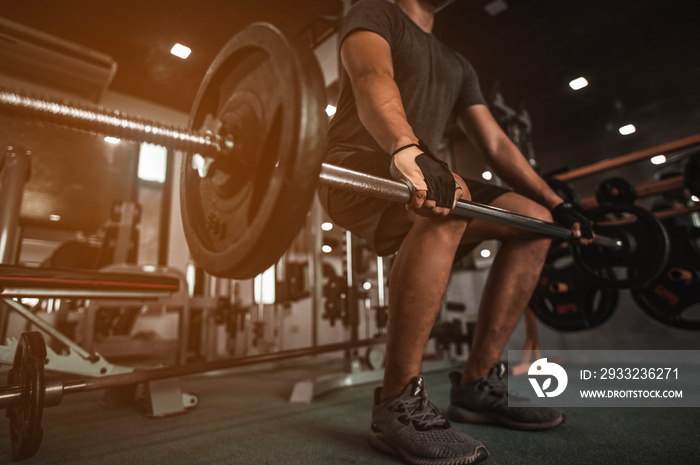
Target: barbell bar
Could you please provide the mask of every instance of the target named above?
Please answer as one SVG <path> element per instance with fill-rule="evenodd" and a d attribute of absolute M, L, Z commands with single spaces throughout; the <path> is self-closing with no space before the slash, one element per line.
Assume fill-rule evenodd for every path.
<path fill-rule="evenodd" d="M 116 110 L 57 102 L 31 96 L 0 87 L 0 109 L 10 116 L 20 117 L 52 124 L 73 130 L 155 144 L 184 151 L 197 151 L 209 157 L 224 155 L 233 147 L 231 140 L 228 144 L 222 143 L 222 136 L 215 134 L 204 134 L 149 120 L 128 115 Z"/>
<path fill-rule="evenodd" d="M 202 134 L 198 132 L 143 119 L 126 116 L 119 111 L 58 103 L 8 90 L 3 88 L 0 92 L 0 111 L 10 115 L 53 124 L 88 133 L 159 144 L 173 149 L 200 153 L 203 158 L 210 158 L 215 162 L 235 153 L 235 136 L 229 135 Z M 324 185 L 401 203 L 408 203 L 412 197 L 408 186 L 397 181 L 381 178 L 323 162 L 318 181 Z M 532 231 L 538 233 L 568 239 L 572 238 L 570 230 L 559 225 L 472 201 L 459 200 L 451 213 L 461 216 L 489 221 Z M 594 244 L 615 249 L 622 247 L 622 242 L 618 239 L 597 234 L 593 240 Z"/>
<path fill-rule="evenodd" d="M 411 198 L 411 192 L 408 186 L 397 181 L 380 178 L 345 168 L 323 163 L 319 179 L 321 184 L 400 203 L 408 203 Z M 528 230 L 541 234 L 568 239 L 572 238 L 570 230 L 562 226 L 488 205 L 466 200 L 458 200 L 455 207 L 451 213 L 456 215 L 493 222 Z M 594 244 L 613 249 L 618 249 L 623 246 L 622 242 L 618 239 L 602 235 L 596 235 L 593 240 Z"/>

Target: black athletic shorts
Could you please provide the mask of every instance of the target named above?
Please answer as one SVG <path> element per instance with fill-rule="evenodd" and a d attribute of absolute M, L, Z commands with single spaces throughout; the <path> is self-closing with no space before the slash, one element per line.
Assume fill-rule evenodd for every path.
<path fill-rule="evenodd" d="M 345 190 L 333 188 L 321 185 L 318 192 L 321 203 L 333 222 L 365 240 L 370 247 L 380 255 L 388 255 L 396 252 L 409 229 L 407 228 L 403 234 L 388 241 L 384 240 L 380 243 L 375 243 L 375 232 L 383 214 L 388 208 L 397 205 L 393 202 L 352 192 Z M 391 159 L 391 155 L 381 152 L 361 152 L 351 155 L 339 162 L 329 160 L 329 162 L 350 169 L 380 177 L 391 179 L 389 168 Z M 463 177 L 471 194 L 472 200 L 479 203 L 488 204 L 501 195 L 511 190 Z M 473 250 L 478 244 L 467 244 L 459 247 L 456 258 L 461 258 Z"/>

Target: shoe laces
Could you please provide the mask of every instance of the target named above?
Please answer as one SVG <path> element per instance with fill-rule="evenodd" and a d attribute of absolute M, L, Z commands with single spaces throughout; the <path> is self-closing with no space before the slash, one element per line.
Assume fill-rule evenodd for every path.
<path fill-rule="evenodd" d="M 417 394 L 407 399 L 397 399 L 395 410 L 403 414 L 399 417 L 399 421 L 405 424 L 413 423 L 414 427 L 419 430 L 427 430 L 436 428 L 443 429 L 451 427 L 449 422 L 441 415 L 439 411 L 428 399 L 424 389 Z"/>
<path fill-rule="evenodd" d="M 483 378 L 477 385 L 478 390 L 488 391 L 489 395 L 503 399 L 510 397 L 513 400 L 529 400 L 516 391 L 509 388 L 509 387 L 502 379 L 506 370 L 499 370 L 497 373 L 492 370 L 487 377 Z"/>

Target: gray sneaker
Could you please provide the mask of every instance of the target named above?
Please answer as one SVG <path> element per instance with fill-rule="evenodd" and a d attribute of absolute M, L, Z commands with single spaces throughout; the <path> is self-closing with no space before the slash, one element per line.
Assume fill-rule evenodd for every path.
<path fill-rule="evenodd" d="M 480 443 L 451 425 L 428 399 L 423 378 L 419 376 L 413 379 L 398 397 L 380 403 L 381 388 L 375 389 L 372 423 L 368 436 L 368 442 L 375 449 L 381 452 L 397 456 L 412 465 L 464 465 L 477 463 L 487 458 L 489 454 L 485 447 Z"/>
<path fill-rule="evenodd" d="M 447 417 L 456 422 L 475 423 L 490 423 L 521 430 L 542 430 L 556 427 L 564 421 L 565 417 L 563 413 L 557 409 L 538 406 L 513 390 L 509 390 L 507 385 L 502 379 L 506 371 L 505 366 L 501 363 L 497 363 L 488 374 L 467 383 L 461 384 L 461 372 L 451 372 L 449 376 L 452 382 L 450 397 L 451 403 L 447 412 Z M 519 404 L 531 405 L 524 407 L 508 407 L 508 396 L 516 396 Z"/>

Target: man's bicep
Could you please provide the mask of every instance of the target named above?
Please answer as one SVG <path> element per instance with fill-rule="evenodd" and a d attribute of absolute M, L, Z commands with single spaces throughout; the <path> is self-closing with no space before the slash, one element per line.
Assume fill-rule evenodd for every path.
<path fill-rule="evenodd" d="M 344 39 L 340 49 L 342 63 L 350 78 L 353 84 L 359 79 L 368 75 L 384 74 L 393 77 L 393 66 L 390 46 L 386 39 L 377 33 L 365 30 L 358 30 L 350 34 Z"/>

